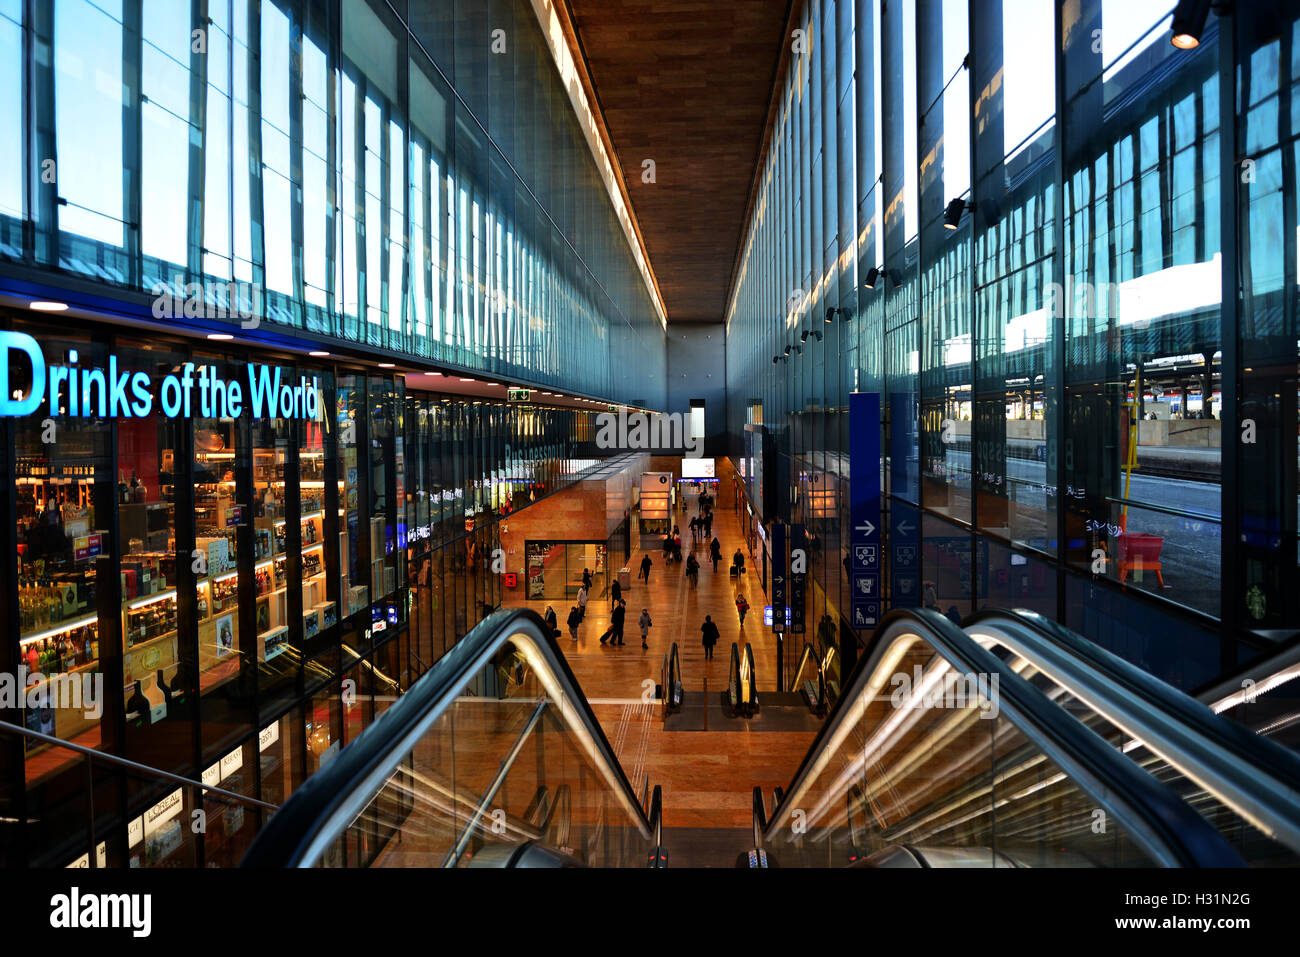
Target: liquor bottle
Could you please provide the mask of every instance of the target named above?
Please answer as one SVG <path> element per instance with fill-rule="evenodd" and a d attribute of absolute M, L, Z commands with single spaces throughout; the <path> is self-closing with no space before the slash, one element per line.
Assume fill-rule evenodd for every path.
<path fill-rule="evenodd" d="M 126 504 L 129 502 L 128 493 L 128 487 L 126 483 L 124 470 L 119 470 L 119 477 L 118 490 L 119 504 Z"/>
<path fill-rule="evenodd" d="M 128 716 L 133 715 L 138 716 L 146 726 L 150 723 L 151 711 L 151 704 L 143 692 L 142 682 L 138 680 L 134 682 L 134 692 L 127 701 L 125 706 Z"/>

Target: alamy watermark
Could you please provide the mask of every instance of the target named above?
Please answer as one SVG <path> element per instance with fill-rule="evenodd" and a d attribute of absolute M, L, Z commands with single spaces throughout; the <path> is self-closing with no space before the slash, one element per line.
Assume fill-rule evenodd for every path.
<path fill-rule="evenodd" d="M 255 328 L 260 324 L 262 313 L 262 297 L 260 287 L 256 284 L 234 280 L 222 282 L 184 282 L 184 276 L 175 275 L 171 284 L 156 282 L 151 290 L 153 295 L 152 314 L 157 319 L 176 319 L 180 318 L 225 320 L 238 319 L 243 329 Z"/>
<path fill-rule="evenodd" d="M 895 687 L 890 696 L 891 704 L 897 709 L 935 709 L 958 710 L 974 707 L 980 710 L 980 719 L 996 719 L 999 714 L 999 675 L 964 673 L 949 669 L 940 676 L 934 676 L 927 680 L 921 666 L 916 664 L 911 675 L 904 672 L 894 674 L 889 681 Z"/>
<path fill-rule="evenodd" d="M 25 665 L 20 665 L 16 673 L 0 673 L 0 710 L 9 708 L 36 711 L 47 709 L 81 710 L 87 719 L 96 720 L 102 716 L 104 700 L 103 673 L 74 675 L 59 673 L 47 676 L 39 672 L 29 672 Z"/>
<path fill-rule="evenodd" d="M 636 412 L 629 414 L 625 408 L 616 414 L 611 412 L 599 413 L 596 418 L 597 429 L 596 444 L 598 448 L 612 450 L 682 450 L 687 458 L 698 458 L 702 455 L 703 443 L 701 438 L 690 434 L 689 417 L 676 412 L 664 414 Z"/>

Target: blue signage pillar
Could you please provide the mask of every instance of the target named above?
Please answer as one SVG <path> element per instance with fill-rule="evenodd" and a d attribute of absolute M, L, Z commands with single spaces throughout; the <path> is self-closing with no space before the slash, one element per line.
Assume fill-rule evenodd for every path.
<path fill-rule="evenodd" d="M 850 395 L 850 527 L 851 625 L 856 629 L 875 629 L 881 617 L 881 482 L 880 397 L 878 393 L 855 392 Z"/>

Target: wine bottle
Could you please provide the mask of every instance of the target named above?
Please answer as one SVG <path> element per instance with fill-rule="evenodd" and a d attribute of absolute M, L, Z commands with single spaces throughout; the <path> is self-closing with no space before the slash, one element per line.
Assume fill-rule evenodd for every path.
<path fill-rule="evenodd" d="M 151 704 L 143 692 L 142 682 L 138 680 L 134 682 L 134 692 L 126 702 L 126 709 L 128 716 L 133 715 L 138 716 L 146 726 L 150 723 L 151 711 Z"/>

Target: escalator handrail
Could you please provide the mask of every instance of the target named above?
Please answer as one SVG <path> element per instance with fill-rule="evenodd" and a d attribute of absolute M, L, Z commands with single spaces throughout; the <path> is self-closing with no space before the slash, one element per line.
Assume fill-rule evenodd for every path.
<path fill-rule="evenodd" d="M 984 610 L 967 619 L 967 629 L 984 628 L 1042 670 L 1047 665 L 1071 693 L 1086 701 L 1104 684 L 1121 688 L 1127 694 L 1113 702 L 1120 713 L 1113 717 L 1104 714 L 1113 725 L 1122 720 L 1124 729 L 1259 827 L 1294 850 L 1300 850 L 1300 756 L 1241 725 L 1216 715 L 1209 707 L 1067 628 L 1029 610 Z M 1066 671 L 1060 664 L 1067 657 L 1084 666 Z"/>
<path fill-rule="evenodd" d="M 768 826 L 765 802 L 761 787 L 756 785 L 752 791 L 753 819 L 753 844 L 756 849 L 762 849 L 764 836 Z"/>
<path fill-rule="evenodd" d="M 526 640 L 546 665 L 605 769 L 642 836 L 649 839 L 653 830 L 609 742 L 542 617 L 530 609 L 513 608 L 495 612 L 479 623 L 368 728 L 290 796 L 254 841 L 240 866 L 279 868 L 312 866 L 337 837 L 354 821 L 414 747 L 469 684 L 508 642 Z"/>
<path fill-rule="evenodd" d="M 877 665 L 895 642 L 909 635 L 919 635 L 953 666 L 966 673 L 999 675 L 999 711 L 1087 794 L 1125 825 L 1133 840 L 1163 866 L 1228 867 L 1244 864 L 1219 834 L 1201 815 L 1093 732 L 941 614 L 927 609 L 894 609 L 882 619 L 869 646 L 795 774 L 779 807 L 773 812 L 766 837 L 773 844 L 785 819 L 803 803 L 824 749 L 839 737 L 844 724 L 855 718 L 856 705 L 867 688 Z"/>
<path fill-rule="evenodd" d="M 821 671 L 821 663 L 810 643 L 805 641 L 797 664 L 792 674 L 791 685 L 788 691 L 792 693 L 798 692 L 799 688 L 799 677 L 802 673 L 805 663 L 810 659 L 814 661 L 819 672 Z"/>

